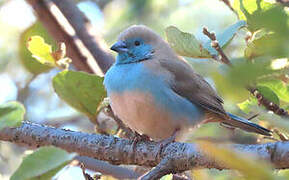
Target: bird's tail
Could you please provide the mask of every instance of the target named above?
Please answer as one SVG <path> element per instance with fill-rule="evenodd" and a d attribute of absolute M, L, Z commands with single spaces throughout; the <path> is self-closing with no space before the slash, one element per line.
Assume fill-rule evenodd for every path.
<path fill-rule="evenodd" d="M 269 136 L 273 135 L 270 133 L 273 133 L 269 130 L 261 126 L 251 122 L 244 118 L 228 113 L 227 113 L 230 117 L 231 119 L 224 122 L 224 121 L 221 123 L 237 128 L 239 128 L 246 131 L 251 132 L 252 132 L 268 136 Z"/>

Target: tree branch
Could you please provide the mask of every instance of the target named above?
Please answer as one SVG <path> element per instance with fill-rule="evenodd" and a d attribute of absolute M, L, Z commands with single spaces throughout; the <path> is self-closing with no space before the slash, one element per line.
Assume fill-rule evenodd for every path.
<path fill-rule="evenodd" d="M 162 162 L 161 164 L 173 164 L 173 166 L 168 166 L 169 169 L 161 169 L 162 171 L 174 173 L 181 172 L 194 168 L 205 168 L 230 169 L 224 164 L 218 163 L 213 159 L 209 158 L 203 154 L 196 144 L 182 143 L 177 142 L 169 144 L 162 148 L 157 142 L 139 142 L 135 145 L 132 140 L 123 139 L 112 136 L 101 135 L 70 131 L 27 122 L 23 122 L 22 126 L 17 128 L 7 128 L 0 131 L 0 140 L 37 147 L 51 145 L 61 148 L 69 152 L 75 152 L 82 156 L 88 156 L 100 160 L 107 161 L 113 164 L 131 164 L 152 167 L 156 166 Z M 239 145 L 241 144 L 228 145 L 228 147 L 235 151 L 250 154 L 252 154 L 259 159 L 269 161 L 278 169 L 289 168 L 289 142 L 278 142 L 273 143 L 250 145 Z"/>
<path fill-rule="evenodd" d="M 56 41 L 65 43 L 67 48 L 67 55 L 73 60 L 72 62 L 77 69 L 88 72 L 103 76 L 103 75 L 113 62 L 113 57 L 106 52 L 104 47 L 100 43 L 100 39 L 94 34 L 92 34 L 92 30 L 90 22 L 87 19 L 73 3 L 72 1 L 64 0 L 26 0 L 33 8 L 37 15 L 39 19 L 43 24 Z"/>
<path fill-rule="evenodd" d="M 118 179 L 136 179 L 141 175 L 134 171 L 123 167 L 112 165 L 106 162 L 94 159 L 89 157 L 83 156 L 76 156 L 75 159 L 81 163 L 85 164 L 85 168 L 98 172 L 102 173 L 103 174 L 112 176 Z"/>

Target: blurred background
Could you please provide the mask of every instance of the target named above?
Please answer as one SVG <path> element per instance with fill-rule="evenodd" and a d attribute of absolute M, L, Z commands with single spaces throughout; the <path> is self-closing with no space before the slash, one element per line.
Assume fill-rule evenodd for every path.
<path fill-rule="evenodd" d="M 59 99 L 52 88 L 51 78 L 60 71 L 56 69 L 50 70 L 46 67 L 40 66 L 33 60 L 26 48 L 26 40 L 33 35 L 41 35 L 47 42 L 55 47 L 55 42 L 35 16 L 31 7 L 23 0 L 0 0 L 0 104 L 16 100 L 22 102 L 26 108 L 25 120 L 83 132 L 94 132 L 94 128 L 86 117 L 76 111 Z M 96 0 L 92 1 L 76 0 L 75 2 L 92 23 L 93 27 L 109 46 L 114 42 L 121 31 L 132 24 L 146 24 L 165 38 L 165 28 L 171 25 L 178 27 L 182 31 L 193 33 L 200 41 L 204 42 L 208 40 L 202 33 L 202 28 L 205 26 L 217 33 L 222 31 L 227 27 L 237 22 L 238 18 L 222 1 L 216 0 L 114 0 Z M 195 70 L 205 77 L 208 82 L 216 88 L 219 93 L 225 100 L 225 107 L 227 111 L 233 112 L 248 118 L 255 113 L 245 114 L 240 110 L 237 104 L 245 101 L 251 95 L 244 89 L 230 89 L 223 80 L 217 74 L 222 73 L 226 68 L 222 65 L 212 60 L 187 58 Z M 256 143 L 260 141 L 259 136 L 237 130 L 233 132 L 216 124 L 206 124 L 195 131 L 191 138 L 192 142 L 198 138 L 213 138 L 219 141 L 229 141 L 237 143 Z M 0 142 L 0 179 L 8 179 L 21 163 L 22 157 L 31 152 L 25 148 L 10 143 Z M 224 51 L 230 59 L 236 59 L 243 56 L 246 45 L 245 39 L 247 35 L 247 30 L 240 30 L 228 47 Z M 229 179 L 238 173 L 234 171 L 198 170 L 199 175 L 207 179 Z M 58 173 L 55 179 L 83 179 L 80 168 L 71 166 Z M 47 68 L 47 73 L 41 73 L 43 68 Z M 272 141 L 262 139 L 262 142 Z M 262 125 L 267 125 L 263 120 Z"/>

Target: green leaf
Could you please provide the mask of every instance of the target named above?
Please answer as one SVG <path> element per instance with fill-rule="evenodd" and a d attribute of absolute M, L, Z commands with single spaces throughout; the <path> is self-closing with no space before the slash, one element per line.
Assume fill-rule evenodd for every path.
<path fill-rule="evenodd" d="M 103 77 L 101 77 L 94 75 L 82 72 L 68 71 L 64 71 L 57 74 L 53 79 L 53 86 L 58 96 L 66 102 L 77 110 L 85 114 L 91 119 L 95 118 L 97 114 L 97 108 L 106 96 L 106 92 L 103 83 Z"/>
<path fill-rule="evenodd" d="M 30 37 L 27 43 L 27 47 L 30 52 L 32 53 L 32 57 L 33 57 L 38 61 L 43 64 L 53 67 L 56 66 L 55 61 L 51 54 L 52 52 L 52 48 L 49 44 L 45 43 L 44 39 L 42 37 L 38 36 L 33 36 L 31 37 Z"/>
<path fill-rule="evenodd" d="M 263 11 L 261 10 L 267 9 L 273 5 L 273 4 L 268 1 L 260 0 L 235 0 L 233 4 L 233 7 L 237 13 L 240 19 L 245 20 L 246 20 L 251 17 L 253 13 L 259 11 Z"/>
<path fill-rule="evenodd" d="M 219 34 L 216 34 L 216 38 L 220 46 L 223 47 L 227 45 L 232 39 L 235 35 L 238 30 L 246 26 L 246 22 L 244 21 L 238 21 L 238 22 L 232 25 L 227 28 L 226 28 L 224 32 L 218 35 Z M 209 51 L 211 55 L 218 55 L 218 53 L 211 45 L 211 39 L 204 44 L 204 47 Z"/>
<path fill-rule="evenodd" d="M 221 74 L 215 71 L 211 73 L 211 76 L 213 79 L 219 94 L 225 99 L 229 99 L 233 102 L 236 103 L 242 101 L 243 101 L 247 98 L 249 94 L 247 90 L 242 86 L 237 84 L 232 81 L 228 75 L 228 72 L 224 73 L 226 74 Z M 239 93 L 236 93 L 237 92 Z"/>
<path fill-rule="evenodd" d="M 211 40 L 209 40 L 203 45 L 197 40 L 193 34 L 188 33 L 180 31 L 179 29 L 173 26 L 169 26 L 171 27 L 166 28 L 166 33 L 168 41 L 170 45 L 179 55 L 196 58 L 210 58 L 219 54 L 218 53 L 212 46 L 211 48 Z M 218 41 L 220 46 L 223 47 L 227 45 L 231 40 L 239 29 L 247 25 L 245 21 L 238 21 L 238 22 L 226 28 L 224 32 L 216 36 L 217 41 Z"/>
<path fill-rule="evenodd" d="M 6 127 L 16 127 L 20 126 L 24 118 L 25 110 L 24 106 L 18 102 L 10 102 L 0 105 L 0 130 L 1 130 Z"/>
<path fill-rule="evenodd" d="M 168 42 L 170 45 L 179 55 L 188 57 L 199 58 L 210 58 L 211 56 L 209 53 L 195 37 L 193 34 L 188 33 L 180 31 L 179 29 L 173 26 L 170 26 L 166 28 L 166 34 Z"/>
<path fill-rule="evenodd" d="M 265 10 L 261 10 L 254 14 L 252 16 L 248 21 L 248 28 L 253 34 L 253 38 L 250 39 L 248 46 L 245 51 L 245 56 L 251 58 L 257 56 L 263 55 L 267 55 L 279 58 L 288 57 L 289 38 L 288 33 L 289 35 L 289 24 L 287 23 L 289 18 L 287 13 L 285 12 L 284 7 L 274 4 Z M 265 31 L 266 33 L 259 38 L 255 38 L 255 31 Z M 275 20 L 278 19 L 278 21 Z"/>
<path fill-rule="evenodd" d="M 265 86 L 257 85 L 257 90 L 268 100 L 278 105 L 280 104 L 279 98 L 278 97 L 270 88 Z"/>
<path fill-rule="evenodd" d="M 24 158 L 20 166 L 13 175 L 12 174 L 11 180 L 15 180 L 24 179 L 22 180 L 31 179 L 43 179 L 41 180 L 47 179 L 47 180 L 54 176 L 58 171 L 66 165 L 74 158 L 75 154 L 70 154 L 63 150 L 55 147 L 49 146 L 51 147 L 42 147 L 37 150 Z"/>
<path fill-rule="evenodd" d="M 289 102 L 289 85 L 280 80 L 269 80 L 264 82 L 260 82 L 257 84 L 268 87 L 269 88 L 278 96 L 281 101 Z"/>
<path fill-rule="evenodd" d="M 252 32 L 256 31 L 256 30 L 260 29 L 259 25 L 260 23 L 255 19 L 262 17 L 262 13 L 267 9 L 273 6 L 273 4 L 263 0 L 234 0 L 233 7 L 237 13 L 239 17 L 239 19 L 244 20 L 246 20 L 248 25 L 248 29 Z"/>
<path fill-rule="evenodd" d="M 42 37 L 50 44 L 55 45 L 55 42 L 50 36 L 46 30 L 42 25 L 40 22 L 36 22 L 36 23 L 32 25 L 24 31 L 21 35 L 19 42 L 19 53 L 20 59 L 25 68 L 30 72 L 34 74 L 39 74 L 47 71 L 51 69 L 53 67 L 46 65 L 42 64 L 38 61 L 36 61 L 32 56 L 31 58 L 31 54 L 29 51 L 26 47 L 27 42 L 30 37 L 33 36 L 38 35 Z"/>
<path fill-rule="evenodd" d="M 229 167 L 237 170 L 245 176 L 245 179 L 262 179 L 271 180 L 275 179 L 273 172 L 268 164 L 260 160 L 256 161 L 253 156 L 248 156 L 248 154 L 243 154 L 235 152 L 227 148 L 221 147 L 215 144 L 207 142 L 200 142 L 197 144 L 199 144 L 204 152 L 205 153 L 210 157 L 214 158 L 216 161 Z"/>
<path fill-rule="evenodd" d="M 277 34 L 267 33 L 268 34 L 264 34 L 259 37 L 255 38 L 248 42 L 248 44 L 244 52 L 244 56 L 249 59 L 251 59 L 259 56 L 266 55 L 272 56 L 278 58 L 286 57 L 288 52 L 282 47 L 288 42 L 285 42 L 283 41 L 287 39 L 282 37 Z"/>
<path fill-rule="evenodd" d="M 257 99 L 255 98 L 250 98 L 242 102 L 237 104 L 238 107 L 244 112 L 248 114 L 251 110 L 252 108 L 252 106 L 254 106 L 258 105 Z"/>

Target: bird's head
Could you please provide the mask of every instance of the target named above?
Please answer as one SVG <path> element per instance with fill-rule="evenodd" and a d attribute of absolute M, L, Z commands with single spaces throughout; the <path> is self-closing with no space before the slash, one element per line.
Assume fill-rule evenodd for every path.
<path fill-rule="evenodd" d="M 118 40 L 111 48 L 111 50 L 116 51 L 118 54 L 116 62 L 116 64 L 124 64 L 135 63 L 148 60 L 151 60 L 153 56 L 162 51 L 161 49 L 165 48 L 165 47 L 170 49 L 168 45 L 165 41 L 162 40 L 162 38 L 147 27 L 143 25 L 133 25 L 125 30 L 119 35 Z"/>

